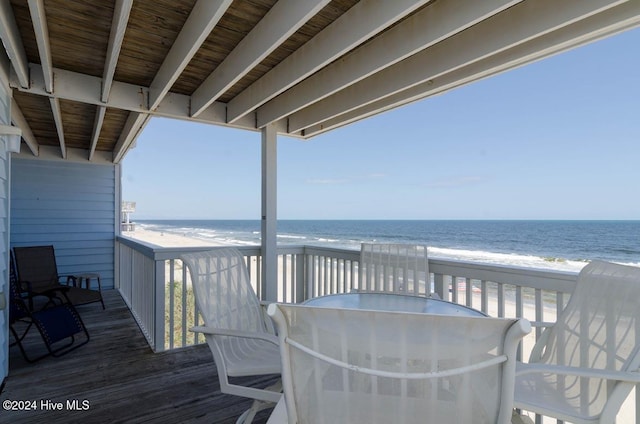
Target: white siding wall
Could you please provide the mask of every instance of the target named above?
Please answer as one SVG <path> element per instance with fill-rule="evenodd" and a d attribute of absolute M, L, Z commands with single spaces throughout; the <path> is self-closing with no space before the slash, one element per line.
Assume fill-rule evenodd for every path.
<path fill-rule="evenodd" d="M 12 162 L 11 179 L 11 246 L 54 245 L 60 275 L 82 272 L 100 272 L 103 289 L 114 287 L 114 245 L 116 222 L 119 210 L 116 206 L 116 166 L 54 161 L 14 158 Z"/>
<path fill-rule="evenodd" d="M 11 153 L 8 152 L 6 138 L 0 141 L 0 292 L 4 299 L 5 305 L 8 298 L 8 258 L 9 236 L 9 193 L 10 157 Z M 8 374 L 8 308 L 4 308 L 0 313 L 0 384 Z M 10 93 L 6 79 L 6 71 L 8 67 L 7 63 L 0 60 L 0 81 L 0 124 L 6 125 L 10 124 Z"/>

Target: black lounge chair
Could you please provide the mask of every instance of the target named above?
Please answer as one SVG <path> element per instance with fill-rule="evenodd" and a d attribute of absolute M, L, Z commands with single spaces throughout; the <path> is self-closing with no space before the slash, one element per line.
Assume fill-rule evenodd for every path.
<path fill-rule="evenodd" d="M 50 299 L 54 297 L 65 303 L 47 302 L 42 309 L 35 311 L 27 305 L 27 299 L 32 300 L 36 295 L 20 292 L 13 267 L 11 265 L 10 280 L 9 315 L 9 328 L 15 340 L 10 346 L 18 345 L 25 360 L 32 363 L 49 356 L 59 357 L 88 343 L 90 338 L 89 334 L 79 314 L 66 296 L 67 288 L 63 287 L 50 289 L 50 292 L 42 294 Z M 45 353 L 33 358 L 28 356 L 23 342 L 32 327 L 37 328 L 47 349 Z"/>
<path fill-rule="evenodd" d="M 79 282 L 76 276 L 70 275 L 64 276 L 58 274 L 54 248 L 51 244 L 46 246 L 14 247 L 13 250 L 18 280 L 21 291 L 34 295 L 48 294 L 52 300 L 60 297 L 60 291 L 51 289 L 59 289 L 65 287 L 64 292 L 69 301 L 75 306 L 96 302 L 100 302 L 105 310 L 100 287 L 96 290 L 76 286 Z M 33 303 L 30 297 L 29 305 L 33 310 Z"/>

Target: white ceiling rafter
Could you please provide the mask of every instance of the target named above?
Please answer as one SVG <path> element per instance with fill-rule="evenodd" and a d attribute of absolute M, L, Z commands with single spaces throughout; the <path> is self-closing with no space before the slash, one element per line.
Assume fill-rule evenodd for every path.
<path fill-rule="evenodd" d="M 107 108 L 104 106 L 97 106 L 90 146 L 89 151 L 88 160 L 90 161 L 93 159 L 97 146 L 99 139 L 100 134 Z"/>
<path fill-rule="evenodd" d="M 32 131 L 28 122 L 24 116 L 20 108 L 13 97 L 11 100 L 11 120 L 13 121 L 14 125 L 20 128 L 22 132 L 22 138 L 34 156 L 39 156 L 39 144 L 36 139 Z"/>
<path fill-rule="evenodd" d="M 47 22 L 43 0 L 28 0 L 28 4 L 38 49 L 39 55 L 44 77 L 46 91 L 51 94 L 54 90 L 53 72 L 53 68 L 51 52 Z"/>
<path fill-rule="evenodd" d="M 103 83 L 101 100 L 106 103 L 108 100 L 121 48 L 133 3 L 133 0 L 116 0 L 114 12 L 108 45 L 103 76 Z"/>
<path fill-rule="evenodd" d="M 422 83 L 506 50 L 608 9 L 623 2 L 602 0 L 567 0 L 563 2 L 563 8 L 558 8 L 555 0 L 539 0 L 535 2 L 524 2 L 512 7 L 506 11 L 481 22 L 466 30 L 447 39 L 346 88 L 289 116 L 289 130 L 294 132 L 304 129 Z M 258 125 L 262 122 L 259 115 Z"/>
<path fill-rule="evenodd" d="M 239 94 L 228 103 L 228 122 L 233 122 L 275 97 L 362 43 L 380 31 L 432 0 L 362 0 L 347 11 L 336 20 L 267 73 Z"/>
<path fill-rule="evenodd" d="M 49 94 L 54 94 L 54 76 L 47 21 L 44 6 L 44 0 L 28 0 L 28 4 L 38 49 L 40 59 L 45 91 Z M 67 155 L 62 115 L 59 99 L 54 97 L 49 98 L 52 113 L 56 128 L 62 158 L 66 158 Z"/>
<path fill-rule="evenodd" d="M 495 0 L 479 2 L 471 0 L 453 0 L 445 2 L 437 2 L 423 9 L 340 60 L 333 63 L 258 109 L 258 126 L 260 127 L 274 120 L 280 119 L 330 95 L 370 75 L 396 63 L 452 35 L 460 32 L 478 22 L 505 9 L 519 1 L 505 0 Z"/>
<path fill-rule="evenodd" d="M 66 158 L 67 154 L 66 150 L 66 146 L 61 111 L 59 99 L 54 97 L 49 98 L 51 109 L 54 119 L 58 136 L 62 158 Z"/>
<path fill-rule="evenodd" d="M 327 4 L 331 0 L 279 0 L 256 26 L 242 40 L 230 54 L 216 68 L 192 94 L 192 115 L 196 116 L 203 112 L 208 106 L 265 58 Z"/>
<path fill-rule="evenodd" d="M 450 90 L 458 87 L 550 56 L 639 26 L 640 22 L 640 4 L 627 3 L 559 30 L 530 41 L 521 46 L 508 50 L 447 74 L 434 81 L 428 81 L 338 116 L 304 130 L 304 138 L 309 138 L 382 112 Z"/>
<path fill-rule="evenodd" d="M 106 103 L 108 101 L 121 48 L 133 3 L 133 0 L 116 0 L 109 39 L 108 43 L 102 82 L 101 101 Z M 89 161 L 93 160 L 104 121 L 106 110 L 106 106 L 97 106 L 88 157 Z"/>
<path fill-rule="evenodd" d="M 232 2 L 232 0 L 199 0 L 194 7 L 153 80 L 150 86 L 149 110 L 153 110 L 157 107 L 213 29 Z"/>
<path fill-rule="evenodd" d="M 16 22 L 12 7 L 9 1 L 0 1 L 0 38 L 8 56 L 11 61 L 12 67 L 19 81 L 21 87 L 25 88 L 29 87 L 29 73 L 28 62 L 19 29 Z"/>

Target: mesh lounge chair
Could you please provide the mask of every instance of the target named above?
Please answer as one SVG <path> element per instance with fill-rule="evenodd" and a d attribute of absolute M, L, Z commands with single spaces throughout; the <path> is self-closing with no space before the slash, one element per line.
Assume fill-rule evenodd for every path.
<path fill-rule="evenodd" d="M 362 243 L 361 248 L 358 291 L 370 292 L 375 291 L 401 294 L 431 296 L 431 285 L 428 264 L 427 247 L 419 245 Z"/>
<path fill-rule="evenodd" d="M 71 275 L 65 276 L 59 275 L 53 245 L 46 246 L 18 247 L 13 248 L 18 279 L 23 290 L 35 295 L 41 295 L 46 293 L 52 296 L 60 296 L 60 291 L 51 291 L 51 289 L 66 287 L 65 294 L 74 306 L 96 302 L 100 302 L 105 309 L 100 287 L 96 290 L 83 288 L 75 286 L 77 279 Z M 29 306 L 33 307 L 32 301 Z"/>
<path fill-rule="evenodd" d="M 9 327 L 14 339 L 10 346 L 17 345 L 25 359 L 29 362 L 34 362 L 49 356 L 59 357 L 88 343 L 90 338 L 88 332 L 75 308 L 69 303 L 65 296 L 65 288 L 60 289 L 56 288 L 50 290 L 59 292 L 55 294 L 58 298 L 67 300 L 67 303 L 60 304 L 48 302 L 43 309 L 32 311 L 25 301 L 25 296 L 19 290 L 15 277 L 14 266 L 10 267 Z M 23 344 L 25 338 L 33 326 L 39 331 L 48 352 L 34 358 L 29 357 Z M 55 296 L 51 293 L 44 293 L 48 296 Z"/>
<path fill-rule="evenodd" d="M 277 338 L 273 333 L 273 326 L 264 311 L 251 285 L 244 258 L 238 250 L 233 248 L 219 248 L 208 251 L 187 254 L 180 256 L 188 269 L 193 285 L 196 302 L 205 326 L 195 327 L 191 331 L 204 333 L 215 362 L 222 392 L 254 399 L 252 407 L 239 417 L 238 422 L 251 422 L 258 411 L 271 407 L 281 398 L 281 387 L 279 382 L 265 389 L 254 388 L 231 383 L 229 377 L 235 377 L 280 374 L 281 370 L 280 357 Z"/>
<path fill-rule="evenodd" d="M 519 364 L 516 382 L 515 407 L 574 423 L 613 423 L 622 404 L 636 383 L 640 382 L 640 268 L 595 261 L 583 267 L 571 298 L 553 326 L 545 330 L 533 349 L 528 364 Z"/>
<path fill-rule="evenodd" d="M 282 378 L 285 402 L 279 402 L 269 419 L 268 424 L 282 423 L 389 423 L 505 424 L 511 421 L 516 351 L 519 340 L 531 330 L 527 320 L 453 316 L 314 307 L 309 306 L 273 304 L 267 309 L 278 329 L 283 367 Z"/>

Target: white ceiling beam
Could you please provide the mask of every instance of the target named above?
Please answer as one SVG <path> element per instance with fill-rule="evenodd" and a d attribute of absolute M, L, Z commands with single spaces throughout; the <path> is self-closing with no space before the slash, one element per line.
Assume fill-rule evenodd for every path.
<path fill-rule="evenodd" d="M 54 70 L 56 81 L 56 91 L 52 94 L 48 94 L 45 89 L 43 71 L 41 66 L 37 64 L 29 64 L 30 72 L 33 82 L 29 88 L 23 89 L 15 79 L 10 80 L 11 87 L 17 89 L 21 92 L 106 107 L 159 116 L 204 123 L 228 126 L 238 128 L 256 130 L 255 123 L 255 115 L 251 114 L 232 124 L 226 124 L 226 104 L 216 101 L 197 117 L 191 117 L 190 112 L 190 96 L 169 92 L 157 108 L 151 112 L 147 108 L 147 101 L 149 88 L 121 82 L 114 80 L 108 102 L 104 103 L 101 99 L 101 78 L 56 68 Z"/>
<path fill-rule="evenodd" d="M 309 138 L 339 127 L 430 96 L 437 95 L 469 83 L 504 72 L 583 45 L 640 26 L 640 4 L 630 2 L 530 41 L 526 43 L 447 74 L 437 80 L 425 82 L 393 95 L 369 104 L 310 127 L 304 131 L 304 138 Z"/>
<path fill-rule="evenodd" d="M 107 108 L 104 106 L 98 106 L 96 110 L 96 116 L 95 114 L 94 124 L 90 146 L 88 158 L 89 162 L 93 159 L 99 138 L 100 134 Z"/>
<path fill-rule="evenodd" d="M 59 99 L 54 97 L 50 97 L 49 99 L 53 116 L 56 127 L 58 137 L 60 146 L 61 154 L 62 158 L 66 158 L 66 148 L 62 117 Z"/>
<path fill-rule="evenodd" d="M 0 1 L 0 38 L 7 54 L 10 60 L 21 87 L 25 88 L 29 87 L 29 72 L 27 56 L 22 41 L 21 35 L 14 16 L 10 1 Z"/>
<path fill-rule="evenodd" d="M 133 0 L 116 0 L 109 39 L 108 43 L 102 82 L 101 101 L 106 103 L 108 101 L 116 68 L 128 22 L 133 2 Z M 93 160 L 106 112 L 106 106 L 97 106 L 88 158 L 89 161 Z"/>
<path fill-rule="evenodd" d="M 603 11 L 624 2 L 607 0 L 564 0 L 562 8 L 558 8 L 556 0 L 539 0 L 521 3 L 476 25 L 375 74 L 289 116 L 289 131 L 294 132 L 314 125 L 426 81 L 435 79 L 442 75 L 556 30 L 565 26 Z M 261 124 L 260 113 L 258 123 Z"/>
<path fill-rule="evenodd" d="M 279 0 L 250 32 L 245 36 L 231 53 L 227 56 L 195 91 L 192 95 L 192 115 L 196 116 L 218 98 L 272 52 L 327 4 L 331 0 Z"/>
<path fill-rule="evenodd" d="M 153 110 L 157 107 L 185 68 L 209 35 L 233 0 L 199 0 L 195 5 L 167 55 L 150 86 L 149 109 Z"/>
<path fill-rule="evenodd" d="M 53 93 L 54 89 L 53 72 L 53 68 L 47 21 L 44 6 L 44 0 L 28 0 L 28 4 L 39 53 L 40 61 L 44 74 L 45 85 L 47 93 Z"/>
<path fill-rule="evenodd" d="M 432 0 L 362 0 L 348 10 L 336 20 L 290 55 L 258 80 L 244 90 L 228 103 L 228 121 L 233 122 L 268 101 L 275 97 L 370 38 L 385 28 Z"/>
<path fill-rule="evenodd" d="M 132 112 L 129 115 L 114 149 L 113 163 L 118 163 L 122 160 L 128 151 L 132 148 L 137 137 L 144 128 L 150 119 L 150 115 Z"/>
<path fill-rule="evenodd" d="M 19 127 L 22 132 L 22 139 L 23 139 L 34 156 L 39 156 L 39 144 L 36 139 L 30 127 L 28 122 L 24 116 L 21 110 L 13 97 L 11 100 L 11 119 L 15 126 Z"/>
<path fill-rule="evenodd" d="M 328 96 L 375 73 L 464 30 L 485 19 L 502 11 L 520 1 L 504 0 L 477 1 L 473 0 L 452 0 L 444 2 L 436 2 L 413 15 L 340 60 L 333 63 L 260 108 L 258 115 L 258 127 L 262 126 L 274 120 L 280 119 Z"/>
<path fill-rule="evenodd" d="M 103 74 L 103 83 L 101 100 L 107 103 L 122 44 L 127 26 L 133 2 L 133 0 L 116 0 L 109 39 L 108 43 L 107 52 Z"/>
<path fill-rule="evenodd" d="M 54 91 L 54 79 L 52 59 L 47 22 L 43 0 L 28 0 L 28 4 L 36 40 L 40 59 L 45 91 L 51 95 Z M 59 99 L 51 96 L 49 99 L 59 141 L 62 158 L 66 158 L 66 147 L 62 116 Z"/>

